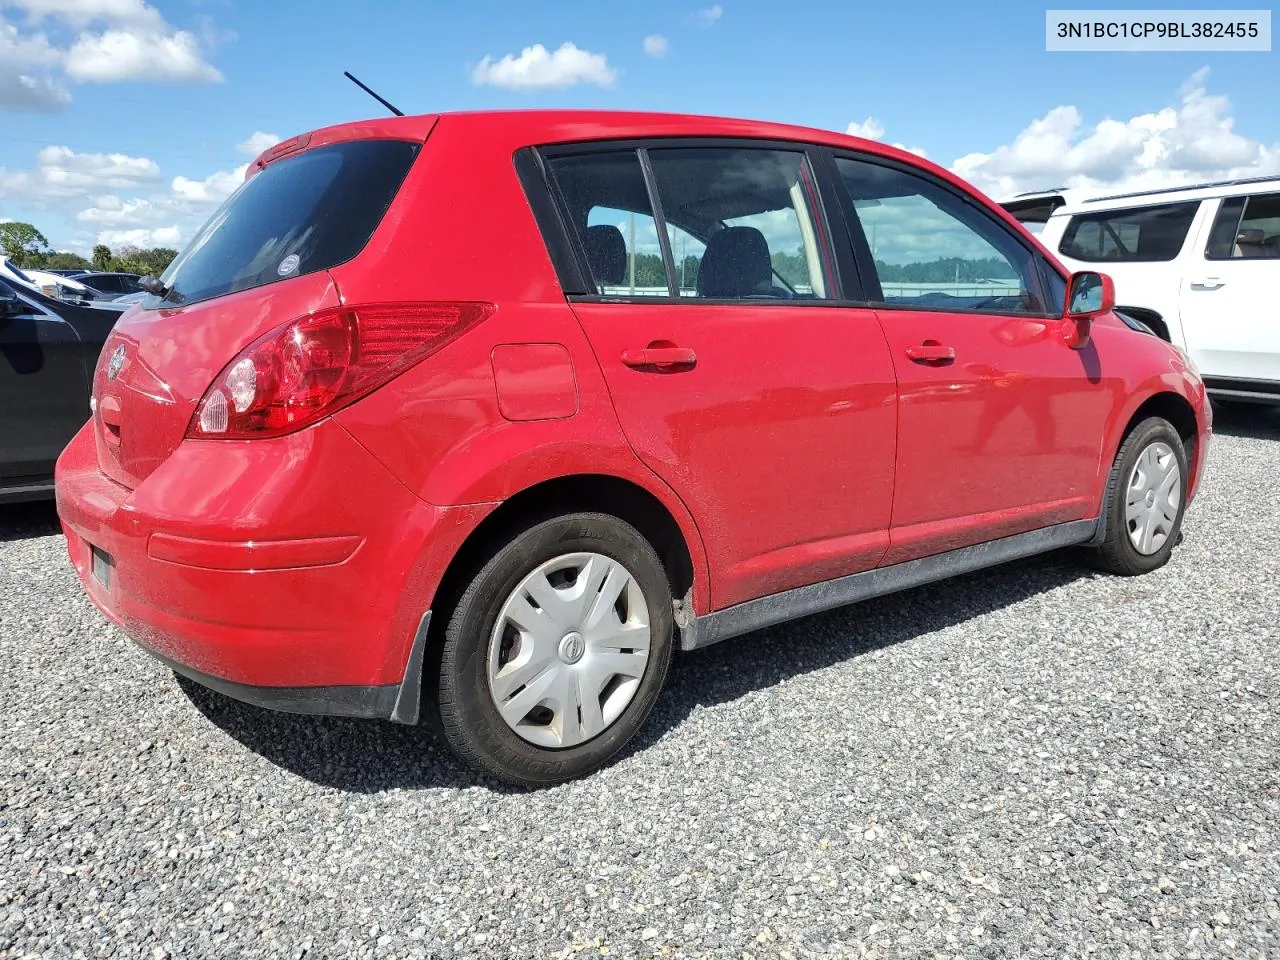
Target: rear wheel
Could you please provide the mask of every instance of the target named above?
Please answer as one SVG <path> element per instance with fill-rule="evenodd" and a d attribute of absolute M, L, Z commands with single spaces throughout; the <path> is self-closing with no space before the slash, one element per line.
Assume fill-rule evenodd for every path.
<path fill-rule="evenodd" d="M 672 600 L 666 574 L 652 546 L 631 526 L 609 515 L 582 513 L 551 519 L 527 529 L 496 552 L 457 601 L 446 629 L 439 672 L 438 699 L 441 727 L 448 743 L 465 760 L 502 780 L 528 786 L 548 785 L 581 776 L 603 765 L 627 743 L 644 722 L 664 682 L 672 653 Z"/>
<path fill-rule="evenodd" d="M 1177 432 L 1169 422 L 1160 418 L 1150 418 L 1138 424 L 1126 438 L 1119 451 L 1108 480 L 1104 511 L 1106 538 L 1097 550 L 1096 558 L 1099 566 L 1113 573 L 1130 576 L 1146 573 L 1165 565 L 1178 541 L 1186 502 L 1188 467 L 1184 446 Z"/>

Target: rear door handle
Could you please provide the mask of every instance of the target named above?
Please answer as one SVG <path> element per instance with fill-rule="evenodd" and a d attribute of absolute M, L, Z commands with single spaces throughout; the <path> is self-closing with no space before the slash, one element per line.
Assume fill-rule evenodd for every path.
<path fill-rule="evenodd" d="M 647 368 L 668 369 L 676 367 L 693 367 L 696 363 L 696 354 L 693 349 L 675 346 L 650 346 L 645 348 L 624 350 L 620 358 L 624 365 L 634 368 Z"/>
<path fill-rule="evenodd" d="M 1203 289 L 1208 290 L 1217 289 L 1225 285 L 1225 281 L 1216 277 L 1209 277 L 1190 282 L 1193 289 Z"/>
<path fill-rule="evenodd" d="M 954 347 L 945 346 L 935 341 L 929 340 L 919 345 L 906 347 L 906 354 L 914 362 L 944 364 L 954 362 L 956 355 Z"/>

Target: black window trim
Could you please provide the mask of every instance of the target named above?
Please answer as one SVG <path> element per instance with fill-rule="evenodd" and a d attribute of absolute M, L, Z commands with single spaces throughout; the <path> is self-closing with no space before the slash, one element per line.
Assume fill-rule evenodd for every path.
<path fill-rule="evenodd" d="M 552 194 L 549 175 L 542 157 L 534 147 L 525 147 L 515 153 L 514 165 L 536 223 L 542 236 L 562 290 L 567 296 L 585 293 L 595 285 L 588 285 L 589 272 L 585 271 L 570 229 L 561 212 L 561 205 Z"/>
<path fill-rule="evenodd" d="M 705 136 L 662 136 L 653 137 L 561 142 L 530 148 L 537 157 L 542 170 L 541 184 L 534 184 L 533 194 L 543 191 L 555 207 L 554 222 L 537 217 L 550 249 L 563 242 L 571 248 L 576 269 L 557 270 L 567 299 L 571 302 L 649 304 L 728 305 L 773 308 L 785 306 L 813 308 L 848 307 L 853 303 L 843 294 L 861 290 L 851 264 L 840 264 L 840 231 L 833 219 L 832 195 L 820 161 L 822 147 L 801 140 Z M 809 212 L 821 246 L 825 239 L 828 248 L 822 252 L 824 277 L 832 286 L 827 299 L 711 298 L 680 296 L 666 227 L 647 152 L 666 148 L 760 149 L 803 153 L 814 180 L 815 209 Z M 567 206 L 547 167 L 547 162 L 558 157 L 634 151 L 640 159 L 668 278 L 668 296 L 603 295 L 596 293 L 582 245 L 568 221 Z"/>
<path fill-rule="evenodd" d="M 1205 242 L 1204 259 L 1208 261 L 1219 262 L 1271 261 L 1280 260 L 1280 253 L 1273 256 L 1256 257 L 1215 256 L 1210 253 L 1210 246 L 1223 208 L 1233 201 L 1238 199 L 1243 201 L 1233 234 L 1232 246 L 1234 250 L 1235 242 L 1252 200 L 1259 197 L 1280 197 L 1280 192 L 1271 191 L 1264 193 L 1239 194 L 1220 198 L 1219 205 L 1209 225 L 1209 232 Z"/>
<path fill-rule="evenodd" d="M 1193 238 L 1196 217 L 1200 211 L 1204 198 L 1193 198 L 1157 204 L 1130 205 L 1071 214 L 1058 242 L 1057 252 L 1074 260 L 1092 264 L 1171 263 L 1179 259 Z M 1080 219 L 1103 224 L 1107 218 L 1126 213 L 1174 208 L 1181 206 L 1191 206 L 1195 207 L 1177 250 L 1169 258 L 1151 258 L 1143 257 L 1119 259 L 1095 259 L 1081 256 L 1064 248 L 1070 239 L 1074 239 Z M 1107 226 L 1113 237 L 1118 241 L 1113 229 Z"/>
<path fill-rule="evenodd" d="M 948 193 L 987 220 L 995 228 L 1001 230 L 1026 251 L 1035 269 L 1043 300 L 1048 291 L 1046 281 L 1038 272 L 1045 268 L 1056 269 L 1066 285 L 1070 288 L 1070 276 L 1044 256 L 1042 252 L 1015 231 L 1002 219 L 966 192 L 935 176 L 925 169 L 891 158 L 844 148 L 833 148 L 828 150 L 831 167 L 830 173 L 841 202 L 841 210 L 853 210 L 853 200 L 834 162 L 839 158 L 878 165 L 919 178 Z M 983 316 L 996 316 L 1029 319 L 1062 319 L 1065 303 L 1058 305 L 1055 312 L 1017 312 L 922 304 L 896 304 L 883 301 L 883 292 L 868 241 L 857 217 L 850 217 L 845 220 L 847 235 L 853 250 L 858 269 L 868 293 L 878 295 L 852 305 L 893 312 L 908 311 Z"/>

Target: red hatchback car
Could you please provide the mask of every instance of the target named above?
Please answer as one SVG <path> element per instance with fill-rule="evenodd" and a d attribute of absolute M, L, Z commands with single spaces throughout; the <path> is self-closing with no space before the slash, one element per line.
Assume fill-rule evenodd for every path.
<path fill-rule="evenodd" d="M 803 615 L 1067 545 L 1091 545 L 1104 568 L 1137 575 L 1167 562 L 1202 471 L 1212 424 L 1202 382 L 1181 352 L 1113 311 L 1109 280 L 1065 271 L 1000 208 L 942 169 L 899 150 L 829 132 L 741 120 L 622 113 L 518 112 L 393 118 L 325 128 L 272 147 L 106 344 L 94 381 L 94 414 L 57 463 L 57 499 L 71 558 L 92 600 L 131 637 L 178 672 L 240 700 L 289 711 L 434 723 L 461 757 L 507 781 L 545 785 L 602 765 L 636 733 L 659 694 L 675 647 L 696 648 Z"/>

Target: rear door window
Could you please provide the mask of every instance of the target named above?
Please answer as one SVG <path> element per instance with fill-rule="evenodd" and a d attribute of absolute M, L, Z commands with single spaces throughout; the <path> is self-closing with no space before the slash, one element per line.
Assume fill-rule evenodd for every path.
<path fill-rule="evenodd" d="M 827 256 L 819 244 L 815 221 L 816 193 L 806 157 L 802 151 L 728 147 L 654 148 L 648 150 L 654 179 L 667 227 L 681 296 L 717 299 L 823 299 L 827 297 Z"/>
<path fill-rule="evenodd" d="M 561 193 L 586 259 L 597 294 L 604 296 L 668 295 L 669 290 L 656 224 L 639 156 L 635 150 L 556 157 L 548 165 Z"/>
<path fill-rule="evenodd" d="M 338 266 L 357 255 L 380 223 L 420 149 L 420 144 L 395 140 L 361 140 L 319 147 L 270 164 L 238 189 L 209 220 L 161 278 L 170 291 L 163 301 L 168 304 L 191 303 Z M 147 308 L 161 305 L 161 299 L 151 295 L 144 303 Z"/>
<path fill-rule="evenodd" d="M 1181 250 L 1199 205 L 1199 201 L 1148 206 L 1075 215 L 1069 223 L 1058 249 L 1067 257 L 1088 262 L 1159 262 L 1175 260 Z"/>
<path fill-rule="evenodd" d="M 642 151 L 632 149 L 547 156 L 547 164 L 581 248 L 598 296 L 650 296 L 761 301 L 826 299 L 830 296 L 832 268 L 818 217 L 815 183 L 804 150 L 723 146 L 675 147 L 658 142 Z M 656 217 L 652 197 L 656 195 L 661 215 Z"/>

